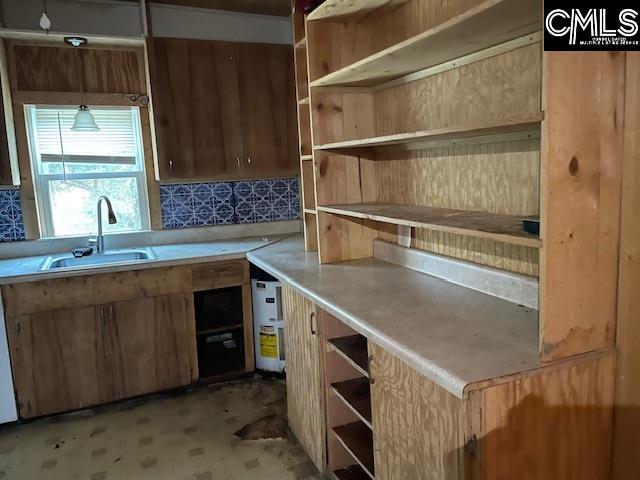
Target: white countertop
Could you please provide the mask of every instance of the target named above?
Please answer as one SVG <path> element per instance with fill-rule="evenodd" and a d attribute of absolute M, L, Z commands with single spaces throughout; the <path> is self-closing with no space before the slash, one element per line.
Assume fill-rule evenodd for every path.
<path fill-rule="evenodd" d="M 257 237 L 196 243 L 150 246 L 157 259 L 119 265 L 96 265 L 89 268 L 39 271 L 47 256 L 37 256 L 0 260 L 0 285 L 18 283 L 44 279 L 76 276 L 92 274 L 145 269 L 150 268 L 235 259 L 241 259 L 246 258 L 246 253 L 254 249 L 259 248 L 286 237 L 287 235 L 269 236 L 266 241 L 261 237 Z"/>
<path fill-rule="evenodd" d="M 389 351 L 427 377 L 460 398 L 483 382 L 539 368 L 538 341 L 538 312 L 480 292 L 456 285 L 440 279 L 373 258 L 319 266 L 317 253 L 304 251 L 303 241 L 299 235 L 247 253 L 249 261 L 278 278 L 377 344 Z"/>

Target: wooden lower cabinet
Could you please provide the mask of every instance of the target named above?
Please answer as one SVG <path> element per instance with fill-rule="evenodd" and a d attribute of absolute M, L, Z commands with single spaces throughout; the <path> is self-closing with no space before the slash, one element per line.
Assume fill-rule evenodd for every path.
<path fill-rule="evenodd" d="M 195 339 L 192 296 L 187 294 L 167 295 L 82 308 L 30 314 L 7 318 L 7 323 L 13 375 L 21 419 L 77 409 L 151 392 L 189 384 L 197 377 L 197 365 L 195 359 Z"/>
<path fill-rule="evenodd" d="M 395 480 L 431 479 L 436 480 L 530 480 L 602 480 L 608 478 L 612 421 L 614 352 L 593 355 L 557 364 L 510 379 L 502 379 L 502 383 L 472 390 L 464 400 L 456 397 L 423 376 L 383 349 L 370 343 L 371 402 L 376 479 Z"/>
<path fill-rule="evenodd" d="M 105 327 L 99 312 L 100 307 L 85 307 L 76 309 L 36 313 L 7 318 L 7 329 L 12 365 L 14 383 L 20 417 L 27 418 L 58 412 L 82 408 L 91 405 L 105 403 L 113 399 L 113 381 L 105 350 Z"/>
<path fill-rule="evenodd" d="M 320 344 L 317 332 L 316 309 L 314 304 L 288 287 L 283 286 L 282 290 L 283 310 L 285 322 L 285 340 L 287 385 L 287 410 L 289 426 L 308 455 L 319 470 L 324 471 L 326 460 L 324 396 L 321 371 Z"/>
<path fill-rule="evenodd" d="M 115 303 L 107 306 L 107 339 L 113 373 L 115 399 L 126 398 L 189 384 L 198 378 L 195 339 L 193 294 L 175 294 Z"/>

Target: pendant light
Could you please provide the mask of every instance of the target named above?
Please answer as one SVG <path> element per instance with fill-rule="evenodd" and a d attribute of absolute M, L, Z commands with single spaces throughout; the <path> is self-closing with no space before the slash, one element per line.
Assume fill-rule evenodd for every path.
<path fill-rule="evenodd" d="M 83 100 L 84 103 L 80 105 L 74 119 L 73 125 L 71 128 L 72 131 L 88 132 L 96 132 L 100 130 L 95 121 L 95 119 L 86 104 L 86 88 L 85 84 L 83 59 L 78 50 L 83 45 L 88 43 L 86 38 L 78 37 L 65 37 L 64 41 L 76 49 L 76 52 L 79 58 L 82 94 Z"/>
<path fill-rule="evenodd" d="M 43 12 L 40 18 L 39 23 L 40 27 L 48 33 L 46 34 L 48 34 L 52 26 L 50 18 L 48 17 L 47 8 L 47 0 L 43 0 Z"/>

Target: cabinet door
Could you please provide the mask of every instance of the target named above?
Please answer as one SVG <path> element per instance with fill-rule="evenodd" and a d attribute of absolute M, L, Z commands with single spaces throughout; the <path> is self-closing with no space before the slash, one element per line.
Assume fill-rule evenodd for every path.
<path fill-rule="evenodd" d="M 88 406 L 112 401 L 114 397 L 111 373 L 106 358 L 104 338 L 105 312 L 102 307 L 86 307 L 70 310 L 61 310 L 7 318 L 7 330 L 11 356 L 13 376 L 21 419 L 82 408 Z"/>
<path fill-rule="evenodd" d="M 370 363 L 372 419 L 376 479 L 389 480 L 411 480 L 416 479 L 453 480 L 462 479 L 463 444 L 463 401 L 437 385 L 380 347 L 370 343 Z"/>
<path fill-rule="evenodd" d="M 113 371 L 115 394 L 116 398 L 125 398 L 189 384 L 197 378 L 197 368 L 195 340 L 195 320 L 193 306 L 193 296 L 189 294 L 175 294 L 114 303 L 107 306 L 108 316 L 107 329 L 108 345 Z"/>
<path fill-rule="evenodd" d="M 306 452 L 319 470 L 324 472 L 325 464 L 325 416 L 320 358 L 320 344 L 315 325 L 316 308 L 314 304 L 287 287 L 282 287 L 282 293 L 285 322 L 285 338 L 287 389 L 287 407 L 289 426 Z"/>
<path fill-rule="evenodd" d="M 291 46 L 262 44 L 239 44 L 238 71 L 247 173 L 251 176 L 297 173 L 298 169 L 296 104 L 295 97 L 295 86 L 293 70 L 293 55 Z"/>
<path fill-rule="evenodd" d="M 153 114 L 155 125 L 159 179 L 234 177 L 242 171 L 244 155 L 236 63 L 236 45 L 232 43 L 196 40 L 161 38 L 149 38 L 148 45 Z"/>

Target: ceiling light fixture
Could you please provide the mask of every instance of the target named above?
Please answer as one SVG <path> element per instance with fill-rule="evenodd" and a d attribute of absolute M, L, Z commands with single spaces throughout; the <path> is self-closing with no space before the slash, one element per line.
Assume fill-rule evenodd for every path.
<path fill-rule="evenodd" d="M 63 41 L 76 49 L 76 53 L 79 59 L 82 95 L 83 103 L 78 107 L 78 111 L 75 116 L 73 125 L 71 128 L 72 131 L 90 132 L 96 132 L 100 130 L 95 121 L 95 119 L 86 104 L 86 87 L 85 83 L 83 59 L 78 49 L 82 46 L 88 43 L 87 39 L 82 37 L 65 37 Z"/>

